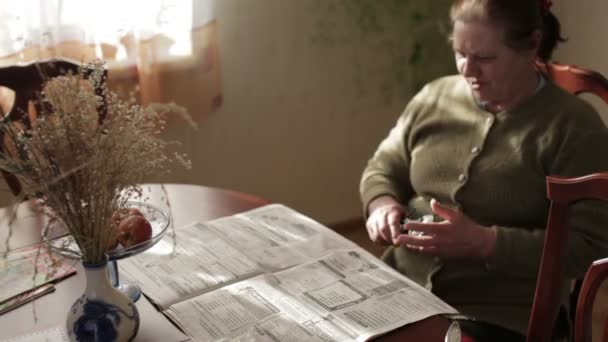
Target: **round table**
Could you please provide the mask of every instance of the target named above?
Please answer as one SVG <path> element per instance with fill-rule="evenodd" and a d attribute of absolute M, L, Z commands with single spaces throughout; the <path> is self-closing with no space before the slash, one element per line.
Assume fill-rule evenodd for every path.
<path fill-rule="evenodd" d="M 147 202 L 160 207 L 170 213 L 174 227 L 178 228 L 196 221 L 206 221 L 239 213 L 271 203 L 267 200 L 241 192 L 195 185 L 175 184 L 148 184 L 143 186 Z M 0 316 L 0 340 L 31 332 L 64 325 L 69 307 L 83 291 L 85 283 L 84 274 L 79 263 L 77 274 L 56 284 L 56 291 Z M 0 209 L 0 241 L 8 241 L 10 250 L 40 241 L 40 234 L 46 220 L 41 214 L 33 210 L 31 203 L 24 202 L 17 208 L 12 235 L 8 239 L 8 219 L 11 215 L 12 210 L 8 208 Z M 186 337 L 143 297 L 137 303 L 141 318 L 141 325 L 136 341 L 183 341 Z M 431 341 L 443 342 L 451 320 L 438 316 L 434 316 L 416 323 L 410 324 L 378 338 L 379 341 Z M 0 246 L 0 252 L 7 250 L 3 242 Z M 34 304 L 37 320 L 34 320 Z"/>

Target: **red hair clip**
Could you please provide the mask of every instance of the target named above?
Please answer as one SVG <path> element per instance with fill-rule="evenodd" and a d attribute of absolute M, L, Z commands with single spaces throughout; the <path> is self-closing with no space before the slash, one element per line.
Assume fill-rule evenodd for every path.
<path fill-rule="evenodd" d="M 545 11 L 548 12 L 550 9 L 553 3 L 551 0 L 540 0 L 541 4 L 541 8 Z"/>

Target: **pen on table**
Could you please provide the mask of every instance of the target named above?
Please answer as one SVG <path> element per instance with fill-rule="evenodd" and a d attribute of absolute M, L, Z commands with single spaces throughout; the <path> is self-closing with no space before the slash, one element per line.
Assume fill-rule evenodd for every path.
<path fill-rule="evenodd" d="M 44 295 L 55 291 L 55 286 L 52 284 L 46 284 L 22 294 L 18 295 L 7 300 L 4 303 L 0 304 L 0 315 L 5 313 L 13 309 L 17 308 L 38 298 Z"/>

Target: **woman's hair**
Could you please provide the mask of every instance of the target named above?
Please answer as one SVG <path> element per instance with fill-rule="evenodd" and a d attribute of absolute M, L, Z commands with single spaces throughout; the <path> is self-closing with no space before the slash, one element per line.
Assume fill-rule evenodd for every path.
<path fill-rule="evenodd" d="M 450 12 L 450 18 L 453 25 L 457 21 L 482 21 L 502 25 L 505 29 L 505 41 L 506 45 L 516 50 L 525 50 L 533 47 L 532 34 L 536 29 L 542 33 L 542 39 L 539 46 L 538 53 L 538 58 L 544 61 L 549 60 L 558 43 L 566 40 L 561 37 L 561 26 L 558 19 L 549 11 L 550 2 L 539 0 L 454 0 Z"/>

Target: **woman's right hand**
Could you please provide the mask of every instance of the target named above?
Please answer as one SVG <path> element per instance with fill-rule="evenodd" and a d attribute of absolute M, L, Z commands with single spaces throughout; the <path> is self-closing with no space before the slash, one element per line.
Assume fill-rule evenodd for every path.
<path fill-rule="evenodd" d="M 402 228 L 401 224 L 405 216 L 405 209 L 396 199 L 391 196 L 380 196 L 371 201 L 368 207 L 369 216 L 366 223 L 366 226 L 370 239 L 374 242 L 386 245 L 389 244 L 396 244 Z"/>

